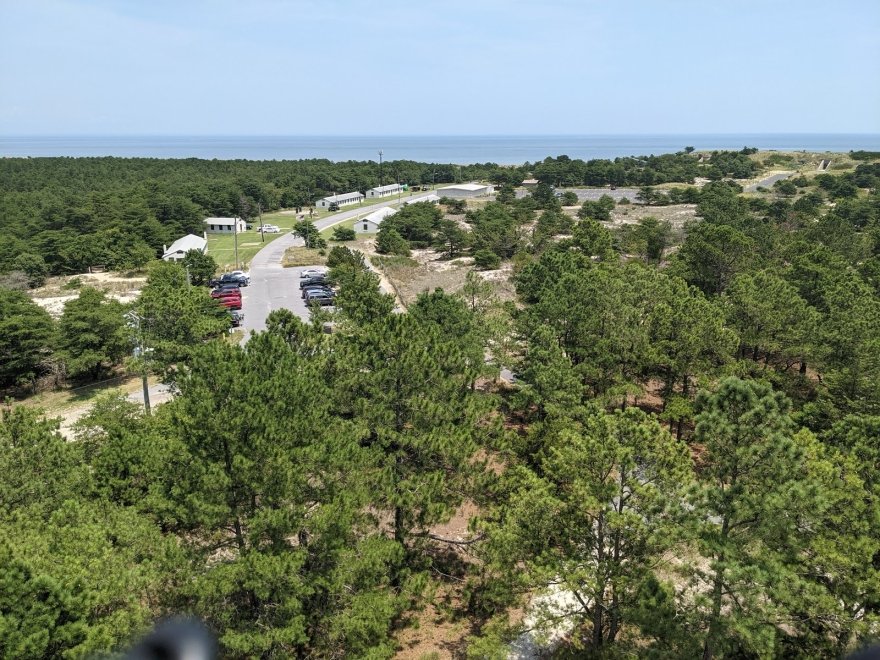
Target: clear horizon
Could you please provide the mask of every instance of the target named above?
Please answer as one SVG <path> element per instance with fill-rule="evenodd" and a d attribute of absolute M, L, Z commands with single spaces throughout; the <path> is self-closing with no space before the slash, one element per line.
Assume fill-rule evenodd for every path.
<path fill-rule="evenodd" d="M 872 132 L 825 131 L 803 131 L 685 132 L 656 132 L 560 133 L 402 133 L 398 134 L 346 133 L 333 134 L 329 133 L 197 133 L 36 133 L 25 134 L 0 133 L 0 138 L 60 138 L 91 137 L 111 138 L 140 137 L 148 138 L 155 137 L 240 138 L 330 138 L 405 138 L 409 137 L 428 138 L 460 138 L 477 137 L 481 138 L 582 137 L 656 137 L 779 136 L 880 136 L 880 130 Z"/>
<path fill-rule="evenodd" d="M 861 134 L 880 134 L 880 3 L 861 0 L 782 0 L 708 4 L 701 0 L 658 3 L 651 0 L 549 0 L 540 6 L 521 0 L 451 0 L 410 3 L 400 0 L 208 0 L 132 2 L 121 0 L 0 0 L 0 131 L 9 136 L 373 136 Z"/>

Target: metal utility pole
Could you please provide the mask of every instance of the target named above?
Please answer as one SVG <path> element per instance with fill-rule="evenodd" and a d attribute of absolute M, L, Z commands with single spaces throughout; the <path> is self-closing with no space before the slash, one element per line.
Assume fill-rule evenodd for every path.
<path fill-rule="evenodd" d="M 383 184 L 382 169 L 382 162 L 383 152 L 381 149 L 378 151 L 379 159 L 379 168 L 380 188 Z"/>
<path fill-rule="evenodd" d="M 240 269 L 239 268 L 238 248 L 237 237 L 237 230 L 239 218 L 235 217 L 237 218 L 233 218 L 234 222 L 233 226 L 234 244 L 234 254 L 236 266 L 236 270 Z"/>
<path fill-rule="evenodd" d="M 125 314 L 128 326 L 135 330 L 136 355 L 141 359 L 142 384 L 145 412 L 146 416 L 151 414 L 151 408 L 149 394 L 147 357 L 142 328 L 142 323 L 144 319 L 132 310 Z"/>

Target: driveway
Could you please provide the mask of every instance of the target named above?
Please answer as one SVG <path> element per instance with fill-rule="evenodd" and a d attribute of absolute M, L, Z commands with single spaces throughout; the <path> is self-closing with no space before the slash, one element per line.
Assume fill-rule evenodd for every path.
<path fill-rule="evenodd" d="M 767 177 L 752 184 L 748 185 L 744 188 L 744 192 L 756 192 L 758 187 L 772 188 L 773 184 L 778 181 L 786 179 L 795 174 L 795 172 L 788 171 L 782 172 L 775 173 Z"/>
<path fill-rule="evenodd" d="M 266 329 L 265 319 L 270 312 L 279 309 L 289 309 L 305 321 L 309 320 L 309 312 L 300 296 L 299 283 L 301 268 L 284 268 L 281 264 L 285 251 L 290 247 L 303 245 L 303 240 L 289 232 L 271 242 L 252 258 L 250 268 L 250 285 L 242 289 L 242 311 L 244 315 L 244 321 L 241 327 L 245 332 L 245 341 L 253 331 L 261 331 Z M 430 191 L 423 194 L 404 197 L 400 200 L 392 198 L 385 202 L 365 207 L 357 207 L 329 216 L 314 223 L 317 228 L 321 230 L 387 206 L 395 206 L 400 203 L 417 201 L 434 193 Z"/>

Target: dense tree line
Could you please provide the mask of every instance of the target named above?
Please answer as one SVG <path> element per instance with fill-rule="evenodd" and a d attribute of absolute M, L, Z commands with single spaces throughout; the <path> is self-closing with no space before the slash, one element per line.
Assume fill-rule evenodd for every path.
<path fill-rule="evenodd" d="M 159 261 L 151 264 L 146 284 L 138 300 L 130 305 L 123 305 L 96 288 L 80 285 L 77 297 L 67 302 L 58 322 L 24 293 L 0 287 L 0 389 L 20 392 L 33 390 L 40 377 L 52 377 L 56 386 L 68 378 L 75 383 L 97 380 L 117 370 L 134 351 L 135 347 L 146 347 L 164 365 L 186 357 L 192 347 L 207 339 L 222 335 L 230 326 L 229 315 L 209 296 L 208 289 L 190 282 L 184 266 Z M 137 329 L 126 314 L 136 313 L 142 320 Z M 205 279 L 196 272 L 189 279 Z M 201 255 L 192 254 L 193 261 L 200 261 Z M 212 275 L 215 266 L 208 264 Z"/>
<path fill-rule="evenodd" d="M 174 387 L 175 397 L 149 417 L 124 399 L 105 397 L 76 426 L 76 442 L 62 440 L 55 424 L 23 406 L 3 410 L 0 437 L 0 648 L 4 657 L 81 656 L 120 648 L 165 613 L 193 612 L 217 632 L 224 657 L 391 657 L 398 634 L 427 603 L 446 603 L 471 623 L 467 656 L 504 658 L 526 609 L 539 629 L 563 630 L 566 650 L 579 657 L 838 657 L 877 636 L 880 619 L 880 458 L 880 320 L 878 195 L 865 190 L 833 201 L 821 179 L 791 197 L 747 198 L 722 181 L 702 187 L 697 200 L 700 219 L 686 227 L 682 245 L 668 251 L 662 223 L 644 222 L 623 234 L 612 232 L 587 210 L 577 220 L 559 212 L 553 195 L 490 203 L 462 217 L 469 248 L 513 261 L 517 304 L 499 303 L 490 284 L 472 272 L 461 292 L 426 291 L 402 314 L 358 253 L 337 245 L 329 252 L 330 278 L 340 285 L 335 314 L 316 313 L 311 324 L 280 310 L 244 346 L 222 339 L 223 324 L 203 289 L 188 286 L 180 265 L 156 265 L 136 309 L 152 352 L 150 365 Z M 64 345 L 47 344 L 86 373 L 110 362 L 120 309 L 94 292 L 90 305 L 72 306 Z M 19 293 L 4 291 L 0 355 L 25 373 L 36 369 L 54 326 Z M 389 226 L 407 246 L 445 244 L 443 217 L 432 205 L 414 204 Z M 438 529 L 465 502 L 478 510 L 467 537 L 448 538 Z M 494 387 L 502 366 L 516 372 L 515 385 Z"/>
<path fill-rule="evenodd" d="M 92 158 L 5 158 L 0 163 L 0 224 L 6 239 L 0 247 L 0 272 L 21 271 L 37 283 L 46 275 L 84 272 L 90 265 L 103 265 L 113 269 L 140 267 L 160 255 L 161 248 L 187 233 L 202 234 L 205 216 L 255 217 L 258 212 L 309 206 L 322 197 L 344 191 L 369 189 L 380 184 L 377 163 L 366 161 L 333 162 L 321 159 L 294 161 L 227 161 L 188 159 Z M 740 154 L 714 153 L 712 166 L 706 173 L 693 154 L 682 154 L 589 161 L 546 158 L 544 162 L 513 167 L 491 163 L 463 165 L 390 161 L 384 167 L 387 176 L 412 185 L 442 184 L 465 180 L 488 180 L 497 184 L 518 185 L 533 171 L 541 181 L 558 185 L 651 185 L 667 181 L 692 182 L 696 175 L 748 175 L 751 163 Z M 720 163 L 739 163 L 719 168 Z"/>

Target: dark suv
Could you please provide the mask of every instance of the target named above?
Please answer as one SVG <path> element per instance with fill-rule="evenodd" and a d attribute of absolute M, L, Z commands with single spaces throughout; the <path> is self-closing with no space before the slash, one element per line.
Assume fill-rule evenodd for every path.
<path fill-rule="evenodd" d="M 248 286 L 248 278 L 244 275 L 225 273 L 219 278 L 213 279 L 209 281 L 209 286 L 214 287 L 229 285 L 235 285 L 240 287 L 244 287 Z"/>
<path fill-rule="evenodd" d="M 300 289 L 304 289 L 308 286 L 317 285 L 327 285 L 327 278 L 321 275 L 317 275 L 305 278 L 301 278 L 299 285 Z"/>

